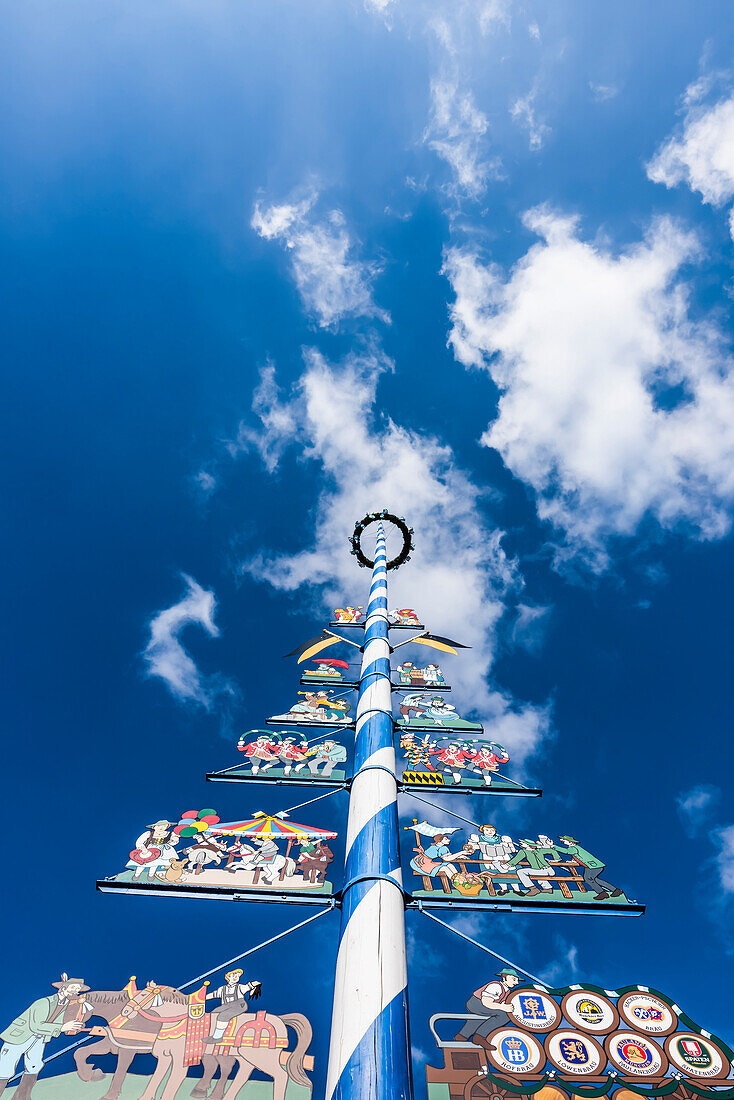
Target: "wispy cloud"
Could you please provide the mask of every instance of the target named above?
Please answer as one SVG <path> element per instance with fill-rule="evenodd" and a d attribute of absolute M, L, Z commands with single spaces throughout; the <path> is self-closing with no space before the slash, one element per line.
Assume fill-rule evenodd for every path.
<path fill-rule="evenodd" d="M 525 215 L 525 224 L 541 238 L 507 275 L 464 245 L 448 250 L 444 270 L 454 289 L 450 342 L 460 363 L 488 370 L 500 392 L 499 404 L 482 442 L 498 451 L 511 472 L 534 490 L 539 517 L 555 527 L 556 564 L 581 563 L 599 573 L 610 565 L 610 540 L 639 533 L 643 521 L 653 520 L 657 532 L 681 530 L 700 540 L 719 539 L 730 530 L 734 505 L 734 372 L 720 332 L 713 320 L 694 321 L 689 313 L 686 287 L 679 273 L 682 265 L 699 257 L 697 238 L 669 219 L 656 220 L 642 241 L 616 254 L 606 243 L 582 241 L 576 219 L 542 206 Z"/>
<path fill-rule="evenodd" d="M 694 787 L 687 791 L 681 793 L 676 800 L 678 813 L 685 832 L 691 838 L 698 836 L 708 825 L 721 796 L 720 788 L 707 784 Z"/>
<path fill-rule="evenodd" d="M 334 329 L 347 318 L 370 318 L 389 323 L 389 314 L 376 305 L 373 298 L 373 282 L 380 270 L 379 264 L 364 262 L 357 257 L 357 245 L 347 229 L 345 217 L 339 209 L 334 209 L 321 216 L 316 216 L 314 209 L 319 193 L 312 189 L 287 202 L 268 204 L 258 200 L 255 204 L 250 224 L 263 239 L 280 241 L 291 254 L 291 266 L 293 277 L 305 308 L 321 328 Z"/>
<path fill-rule="evenodd" d="M 431 86 L 431 117 L 424 134 L 424 140 L 451 168 L 453 178 L 452 190 L 472 198 L 477 198 L 485 191 L 488 180 L 501 176 L 501 163 L 498 158 L 492 159 L 487 158 L 483 140 L 488 128 L 488 119 L 477 107 L 471 92 L 460 87 L 458 80 L 450 77 L 432 79 Z"/>
<path fill-rule="evenodd" d="M 204 589 L 190 576 L 182 574 L 185 590 L 183 597 L 174 605 L 157 613 L 149 623 L 150 637 L 143 654 L 148 676 L 160 678 L 174 697 L 182 702 L 194 703 L 209 709 L 217 697 L 224 695 L 232 696 L 235 690 L 233 685 L 218 675 L 204 676 L 182 643 L 181 634 L 187 626 L 195 625 L 200 627 L 212 638 L 219 637 L 220 632 L 214 620 L 217 603 L 214 593 Z"/>
<path fill-rule="evenodd" d="M 459 700 L 482 714 L 494 738 L 511 748 L 517 765 L 533 753 L 548 731 L 547 710 L 521 703 L 486 682 L 496 653 L 498 627 L 509 601 L 522 589 L 522 577 L 502 548 L 502 533 L 489 527 L 480 508 L 482 493 L 457 464 L 450 449 L 432 437 L 413 432 L 376 413 L 376 391 L 380 377 L 393 366 L 375 346 L 335 365 L 313 348 L 305 352 L 305 369 L 293 398 L 283 402 L 268 375 L 264 382 L 271 399 L 264 405 L 261 390 L 255 408 L 262 427 L 262 450 L 272 457 L 293 443 L 320 467 L 326 487 L 317 501 L 314 545 L 294 554 L 257 554 L 242 563 L 241 570 L 286 592 L 312 585 L 327 607 L 364 588 L 366 578 L 343 548 L 357 518 L 366 512 L 385 507 L 409 517 L 416 531 L 416 551 L 410 565 L 391 579 L 391 597 L 400 606 L 417 607 L 435 627 L 472 645 L 452 672 Z M 248 448 L 253 447 L 253 428 L 245 429 Z"/>
<path fill-rule="evenodd" d="M 616 85 L 599 83 L 590 81 L 589 86 L 592 96 L 597 102 L 606 102 L 616 97 L 619 93 L 619 89 Z"/>
<path fill-rule="evenodd" d="M 540 972 L 539 977 L 550 987 L 566 986 L 572 983 L 579 975 L 578 948 L 558 934 L 555 938 L 554 958 L 553 962 Z"/>
<path fill-rule="evenodd" d="M 716 862 L 720 887 L 723 895 L 734 894 L 734 825 L 729 825 L 718 830 L 715 837 L 717 849 Z"/>
<path fill-rule="evenodd" d="M 663 143 L 647 166 L 647 173 L 650 179 L 671 188 L 682 183 L 700 194 L 704 203 L 720 207 L 731 201 L 734 196 L 734 91 L 707 106 L 700 101 L 711 91 L 712 77 L 704 75 L 687 88 L 683 98 L 684 108 L 684 119 L 678 130 Z"/>
<path fill-rule="evenodd" d="M 519 97 L 511 104 L 510 111 L 511 117 L 523 128 L 528 132 L 530 150 L 536 151 L 542 148 L 544 141 L 550 132 L 550 128 L 538 115 L 536 109 L 536 100 L 538 92 L 538 86 L 537 81 L 525 96 Z"/>
<path fill-rule="evenodd" d="M 217 488 L 217 481 L 215 476 L 207 470 L 202 468 L 195 474 L 193 479 L 196 486 L 199 491 L 207 497 Z"/>

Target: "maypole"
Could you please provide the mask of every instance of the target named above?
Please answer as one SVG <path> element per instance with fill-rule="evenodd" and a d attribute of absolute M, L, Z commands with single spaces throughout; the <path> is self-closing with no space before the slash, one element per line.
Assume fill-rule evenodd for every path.
<path fill-rule="evenodd" d="M 404 903 L 398 836 L 397 787 L 392 715 L 386 545 L 383 524 L 380 519 L 367 610 L 356 722 L 355 767 L 350 795 L 340 933 L 326 1091 L 326 1100 L 408 1100 L 412 1095 L 408 1017 Z"/>

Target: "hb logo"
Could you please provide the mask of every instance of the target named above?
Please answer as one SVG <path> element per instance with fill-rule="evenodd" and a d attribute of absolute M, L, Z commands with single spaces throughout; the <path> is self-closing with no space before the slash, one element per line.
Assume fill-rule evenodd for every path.
<path fill-rule="evenodd" d="M 443 785 L 443 774 L 432 772 L 403 772 L 403 782 L 407 784 L 420 785 Z"/>

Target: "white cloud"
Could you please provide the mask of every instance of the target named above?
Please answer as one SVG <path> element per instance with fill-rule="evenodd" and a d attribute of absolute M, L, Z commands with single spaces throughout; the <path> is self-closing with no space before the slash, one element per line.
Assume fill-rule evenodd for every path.
<path fill-rule="evenodd" d="M 538 91 L 537 82 L 524 97 L 520 97 L 511 104 L 510 111 L 511 117 L 528 132 L 530 149 L 536 151 L 541 148 L 547 135 L 551 132 L 549 127 L 536 114 L 535 102 Z"/>
<path fill-rule="evenodd" d="M 716 840 L 718 850 L 716 858 L 716 864 L 719 878 L 719 882 L 723 895 L 734 894 L 734 825 L 729 825 L 717 831 Z"/>
<path fill-rule="evenodd" d="M 270 361 L 260 372 L 260 380 L 254 392 L 252 407 L 260 422 L 258 430 L 243 422 L 239 426 L 237 440 L 228 444 L 228 449 L 233 458 L 241 451 L 254 450 L 258 452 L 267 470 L 271 473 L 276 469 L 283 451 L 296 434 L 298 426 L 293 406 L 280 400 L 280 390 L 277 383 L 274 366 Z"/>
<path fill-rule="evenodd" d="M 533 22 L 528 25 L 528 32 L 531 38 L 540 42 L 541 38 L 541 34 L 539 26 L 537 22 Z"/>
<path fill-rule="evenodd" d="M 671 188 L 683 182 L 692 190 L 700 193 L 704 202 L 719 207 L 734 198 L 734 93 L 712 105 L 702 106 L 699 99 L 709 91 L 708 78 L 701 78 L 688 88 L 684 100 L 687 108 L 681 129 L 661 146 L 647 166 L 647 172 L 650 179 Z"/>
<path fill-rule="evenodd" d="M 364 5 L 367 10 L 373 11 L 383 16 L 385 16 L 394 2 L 396 0 L 364 0 Z"/>
<path fill-rule="evenodd" d="M 213 492 L 217 486 L 217 479 L 208 471 L 201 468 L 193 478 L 198 488 L 203 494 L 207 496 Z"/>
<path fill-rule="evenodd" d="M 481 34 L 491 33 L 500 28 L 509 29 L 511 20 L 511 0 L 487 0 L 478 8 L 478 18 Z M 473 11 L 474 7 L 470 5 L 468 10 Z"/>
<path fill-rule="evenodd" d="M 692 838 L 700 834 L 709 821 L 721 795 L 719 788 L 711 785 L 699 785 L 687 791 L 680 794 L 676 800 L 678 812 L 686 834 Z"/>
<path fill-rule="evenodd" d="M 476 106 L 471 92 L 461 90 L 455 79 L 445 77 L 431 80 L 431 98 L 432 106 L 430 122 L 424 133 L 424 142 L 450 166 L 454 177 L 453 190 L 475 199 L 482 194 L 490 177 L 496 178 L 501 169 L 499 159 L 489 160 L 484 157 L 482 140 L 488 128 L 488 119 Z"/>
<path fill-rule="evenodd" d="M 385 507 L 408 518 L 415 530 L 416 549 L 411 563 L 390 578 L 392 604 L 418 608 L 431 628 L 473 646 L 451 662 L 450 676 L 458 691 L 457 704 L 475 709 L 495 738 L 512 750 L 516 767 L 533 752 L 549 728 L 546 710 L 519 703 L 487 683 L 497 645 L 497 629 L 507 601 L 523 586 L 515 563 L 507 558 L 501 544 L 501 532 L 489 528 L 480 511 L 481 493 L 457 465 L 450 449 L 433 438 L 415 433 L 375 414 L 376 389 L 381 374 L 392 366 L 374 347 L 335 366 L 314 349 L 305 352 L 306 366 L 294 399 L 282 404 L 274 390 L 267 408 L 258 398 L 257 411 L 262 424 L 263 448 L 274 454 L 291 442 L 303 448 L 305 457 L 319 464 L 326 486 L 316 504 L 314 545 L 294 554 L 256 555 L 242 565 L 242 570 L 288 593 L 310 585 L 325 607 L 343 606 L 343 600 L 363 600 L 369 577 L 346 551 L 347 540 L 357 519 L 367 512 Z M 252 446 L 252 433 L 248 428 L 247 445 Z"/>
<path fill-rule="evenodd" d="M 292 273 L 304 306 L 322 328 L 335 328 L 348 317 L 370 317 L 389 323 L 389 315 L 375 304 L 372 294 L 373 281 L 381 269 L 376 263 L 364 263 L 355 256 L 355 245 L 347 229 L 343 213 L 336 208 L 319 220 L 312 213 L 318 197 L 317 192 L 311 189 L 304 197 L 286 203 L 265 205 L 259 201 L 255 204 L 250 226 L 265 240 L 280 240 L 291 253 Z"/>
<path fill-rule="evenodd" d="M 524 648 L 531 653 L 537 652 L 542 645 L 548 624 L 548 620 L 551 609 L 546 606 L 533 606 L 521 603 L 517 605 L 516 617 L 510 635 L 511 641 L 515 646 Z"/>
<path fill-rule="evenodd" d="M 555 938 L 554 961 L 540 973 L 541 980 L 550 987 L 563 987 L 572 983 L 579 976 L 578 948 L 563 937 L 558 935 Z"/>
<path fill-rule="evenodd" d="M 598 102 L 605 102 L 616 97 L 619 93 L 619 89 L 616 85 L 598 83 L 589 81 L 589 88 L 594 99 Z"/>
<path fill-rule="evenodd" d="M 192 658 L 181 643 L 180 636 L 185 627 L 192 625 L 201 626 L 210 637 L 217 638 L 220 632 L 214 621 L 216 599 L 213 592 L 205 590 L 190 576 L 182 574 L 186 589 L 181 601 L 155 615 L 149 624 L 150 637 L 143 654 L 149 676 L 162 678 L 171 693 L 180 701 L 197 703 L 209 709 L 216 697 L 222 694 L 233 695 L 233 687 L 219 676 L 204 677 L 200 672 Z"/>
<path fill-rule="evenodd" d="M 535 491 L 538 513 L 557 531 L 557 562 L 581 561 L 598 572 L 609 566 L 609 541 L 636 533 L 644 521 L 654 520 L 658 531 L 680 529 L 701 540 L 722 538 L 730 529 L 734 500 L 734 375 L 715 324 L 691 320 L 680 267 L 698 256 L 697 239 L 669 219 L 655 221 L 643 241 L 617 254 L 605 243 L 581 241 L 576 221 L 544 207 L 528 212 L 524 224 L 541 237 L 507 275 L 465 246 L 448 250 L 444 268 L 455 293 L 450 341 L 459 362 L 487 369 L 501 392 L 497 412 L 481 442 L 498 450 L 509 469 Z"/>

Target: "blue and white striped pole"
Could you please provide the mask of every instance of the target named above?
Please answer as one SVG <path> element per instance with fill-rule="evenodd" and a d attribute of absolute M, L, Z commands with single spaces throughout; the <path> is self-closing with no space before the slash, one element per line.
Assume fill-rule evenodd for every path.
<path fill-rule="evenodd" d="M 397 792 L 391 694 L 385 535 L 380 521 L 367 612 L 356 721 L 354 777 L 349 806 L 343 898 L 325 1100 L 409 1100 L 412 1096 L 411 1066 L 408 1021 L 404 904 L 398 839 Z"/>

